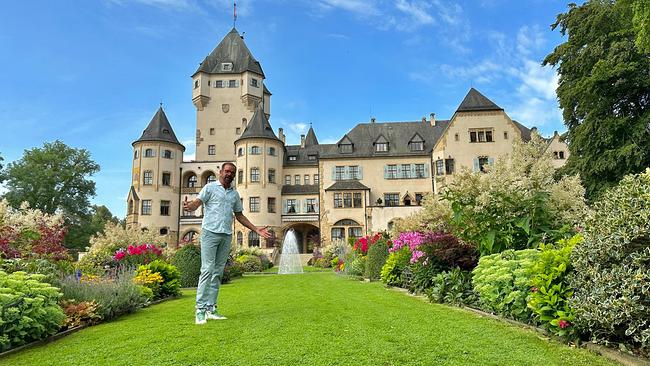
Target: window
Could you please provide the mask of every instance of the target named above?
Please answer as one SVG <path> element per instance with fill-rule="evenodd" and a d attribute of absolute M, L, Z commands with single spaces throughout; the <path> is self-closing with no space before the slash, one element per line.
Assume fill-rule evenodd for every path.
<path fill-rule="evenodd" d="M 479 170 L 482 172 L 486 172 L 487 170 L 486 166 L 487 167 L 489 163 L 489 161 L 488 157 L 482 156 L 483 157 L 479 157 L 478 160 Z"/>
<path fill-rule="evenodd" d="M 317 201 L 313 198 L 308 198 L 310 199 L 306 199 L 306 212 L 309 213 L 315 213 L 316 211 L 316 205 L 315 201 Z"/>
<path fill-rule="evenodd" d="M 242 184 L 243 182 L 243 170 L 238 170 L 238 174 L 237 181 L 238 184 Z"/>
<path fill-rule="evenodd" d="M 440 159 L 438 160 L 436 160 L 436 175 L 444 175 L 445 173 L 444 164 L 444 160 Z"/>
<path fill-rule="evenodd" d="M 343 202 L 342 193 L 334 193 L 334 206 L 335 208 L 339 208 L 343 207 Z"/>
<path fill-rule="evenodd" d="M 412 178 L 411 171 L 411 165 L 409 164 L 402 164 L 401 166 L 401 170 L 402 178 L 408 179 Z"/>
<path fill-rule="evenodd" d="M 448 158 L 450 159 L 445 159 L 445 173 L 449 175 L 454 173 L 454 159 Z"/>
<path fill-rule="evenodd" d="M 172 151 L 168 150 L 164 150 L 163 153 L 163 158 L 170 159 L 172 159 Z"/>
<path fill-rule="evenodd" d="M 196 175 L 192 175 L 188 177 L 187 183 L 187 187 L 192 188 L 197 186 L 197 179 Z"/>
<path fill-rule="evenodd" d="M 344 193 L 343 194 L 343 207 L 347 208 L 352 207 L 352 193 L 346 193 L 348 192 Z"/>
<path fill-rule="evenodd" d="M 304 178 L 304 183 L 305 185 L 309 185 L 310 183 L 310 175 L 306 174 L 305 173 L 303 180 Z"/>
<path fill-rule="evenodd" d="M 210 128 L 209 130 L 209 134 L 211 135 L 215 135 L 215 130 L 214 128 Z"/>
<path fill-rule="evenodd" d="M 225 71 L 232 71 L 233 64 L 231 63 L 222 63 L 222 70 Z"/>
<path fill-rule="evenodd" d="M 134 151 L 134 159 L 137 159 L 138 157 L 138 151 L 136 151 L 138 150 Z"/>
<path fill-rule="evenodd" d="M 291 176 L 289 175 L 285 175 L 284 182 L 285 185 L 290 185 L 291 183 Z"/>
<path fill-rule="evenodd" d="M 351 144 L 340 144 L 339 147 L 340 152 L 343 153 L 352 153 L 353 151 L 353 145 Z"/>
<path fill-rule="evenodd" d="M 493 133 L 491 129 L 480 129 L 478 130 L 471 130 L 470 133 L 470 142 L 474 143 L 477 142 L 493 142 Z"/>
<path fill-rule="evenodd" d="M 349 179 L 357 180 L 360 179 L 359 168 L 358 166 L 349 166 L 348 169 L 349 175 Z"/>
<path fill-rule="evenodd" d="M 293 155 L 291 156 L 289 156 L 288 159 L 290 161 L 295 161 L 297 160 L 297 156 Z"/>
<path fill-rule="evenodd" d="M 287 208 L 287 213 L 296 213 L 296 199 L 288 199 L 286 200 Z"/>
<path fill-rule="evenodd" d="M 275 213 L 276 211 L 276 198 L 272 197 L 268 197 L 267 200 L 267 211 L 270 213 Z"/>
<path fill-rule="evenodd" d="M 345 229 L 343 228 L 332 228 L 331 232 L 331 236 L 332 240 L 345 240 Z"/>
<path fill-rule="evenodd" d="M 361 194 L 362 193 L 357 192 L 353 193 L 353 206 L 356 207 L 362 207 L 362 203 Z"/>
<path fill-rule="evenodd" d="M 196 238 L 198 237 L 198 233 L 197 232 L 192 230 L 183 235 L 183 241 L 190 242 L 191 242 Z"/>
<path fill-rule="evenodd" d="M 294 184 L 296 185 L 300 185 L 300 175 L 295 175 L 294 178 Z"/>
<path fill-rule="evenodd" d="M 214 182 L 216 182 L 216 176 L 213 174 L 211 174 L 207 177 L 206 182 L 208 184 Z"/>
<path fill-rule="evenodd" d="M 398 206 L 399 204 L 399 194 L 395 193 L 386 193 L 385 195 L 384 193 L 384 198 L 385 206 Z"/>
<path fill-rule="evenodd" d="M 215 83 L 215 87 L 218 88 L 224 88 L 224 84 L 223 80 L 217 80 Z"/>
<path fill-rule="evenodd" d="M 260 210 L 260 197 L 249 197 L 249 211 L 252 212 L 259 212 Z"/>
<path fill-rule="evenodd" d="M 215 145 L 208 145 L 208 155 L 215 155 L 216 149 L 215 150 Z"/>
<path fill-rule="evenodd" d="M 228 87 L 230 88 L 234 88 L 238 85 L 236 85 L 236 80 L 229 80 L 228 83 Z"/>
<path fill-rule="evenodd" d="M 319 176 L 318 174 L 314 174 L 314 184 L 318 185 L 319 183 Z"/>
<path fill-rule="evenodd" d="M 170 201 L 165 200 L 161 200 L 160 205 L 160 215 L 163 216 L 169 216 L 170 214 Z"/>
<path fill-rule="evenodd" d="M 236 234 L 236 238 L 237 246 L 240 247 L 243 245 L 243 233 L 240 231 L 239 230 Z"/>
<path fill-rule="evenodd" d="M 153 183 L 153 172 L 150 170 L 145 170 L 143 174 L 143 185 L 152 185 Z"/>
<path fill-rule="evenodd" d="M 171 184 L 171 173 L 169 172 L 163 172 L 162 175 L 162 185 L 165 186 L 170 186 Z"/>
<path fill-rule="evenodd" d="M 209 79 L 208 81 L 208 86 L 212 85 L 211 84 L 211 82 Z"/>
<path fill-rule="evenodd" d="M 473 143 L 478 141 L 477 138 L 477 132 L 473 131 L 471 131 L 470 134 L 470 142 L 472 142 Z"/>
<path fill-rule="evenodd" d="M 276 183 L 276 176 L 275 169 L 269 169 L 268 172 L 268 182 L 271 183 Z"/>
<path fill-rule="evenodd" d="M 254 231 L 250 231 L 248 234 L 248 243 L 249 247 L 259 247 L 260 245 L 259 235 L 255 232 Z"/>
<path fill-rule="evenodd" d="M 455 135 L 455 141 L 459 141 L 459 135 L 457 132 Z"/>
<path fill-rule="evenodd" d="M 235 129 L 235 133 L 238 135 L 242 134 L 241 133 L 241 129 L 242 128 L 238 127 Z"/>
<path fill-rule="evenodd" d="M 508 139 L 508 132 L 506 132 L 504 131 L 503 135 L 506 140 Z"/>
<path fill-rule="evenodd" d="M 415 177 L 418 178 L 424 178 L 426 177 L 425 172 L 425 164 L 415 164 Z"/>
<path fill-rule="evenodd" d="M 343 166 L 336 166 L 335 169 L 335 180 L 337 181 L 342 180 L 344 179 L 345 171 L 345 167 Z"/>
<path fill-rule="evenodd" d="M 387 152 L 388 150 L 388 142 L 377 142 L 379 143 L 375 143 L 375 152 Z"/>
<path fill-rule="evenodd" d="M 145 149 L 144 157 L 153 157 L 155 156 L 154 151 L 153 149 L 149 148 L 147 149 Z"/>
<path fill-rule="evenodd" d="M 424 142 L 422 141 L 411 141 L 409 144 L 410 151 L 423 151 L 424 149 Z"/>
<path fill-rule="evenodd" d="M 396 179 L 397 177 L 397 165 L 393 164 L 389 164 L 391 165 L 387 165 L 387 178 L 390 179 Z"/>
<path fill-rule="evenodd" d="M 407 206 L 411 206 L 411 197 L 407 194 L 403 199 L 404 205 Z"/>
<path fill-rule="evenodd" d="M 195 79 L 194 86 L 195 89 L 199 87 L 199 82 L 200 81 L 196 80 Z"/>
<path fill-rule="evenodd" d="M 276 149 L 273 147 L 269 147 L 268 150 L 268 155 L 272 156 L 276 156 Z"/>
<path fill-rule="evenodd" d="M 238 151 L 238 156 L 243 156 L 244 154 L 244 150 L 243 148 L 239 148 Z"/>
<path fill-rule="evenodd" d="M 421 205 L 423 197 L 424 196 L 420 193 L 416 193 L 415 196 L 415 200 L 417 205 Z"/>
<path fill-rule="evenodd" d="M 151 215 L 152 205 L 152 201 L 150 200 L 142 200 L 142 204 L 141 213 L 143 215 Z"/>
<path fill-rule="evenodd" d="M 258 182 L 260 181 L 260 177 L 259 168 L 255 167 L 252 167 L 250 171 L 250 182 Z"/>
<path fill-rule="evenodd" d="M 251 86 L 255 87 L 259 87 L 259 80 L 255 78 L 251 78 Z"/>
<path fill-rule="evenodd" d="M 317 156 L 313 154 L 309 154 L 311 155 L 308 155 L 308 160 L 311 161 L 315 161 L 317 158 Z"/>
<path fill-rule="evenodd" d="M 565 156 L 564 151 L 560 151 L 559 154 L 559 159 L 565 159 Z"/>
<path fill-rule="evenodd" d="M 359 238 L 363 236 L 362 233 L 362 228 L 360 227 L 349 227 L 348 230 L 348 237 L 350 237 Z"/>
<path fill-rule="evenodd" d="M 261 148 L 258 146 L 252 146 L 250 149 L 250 154 L 253 155 L 260 155 L 261 153 Z"/>
<path fill-rule="evenodd" d="M 168 233 L 168 228 L 164 227 L 162 229 L 161 227 L 159 231 L 160 235 L 167 235 Z"/>

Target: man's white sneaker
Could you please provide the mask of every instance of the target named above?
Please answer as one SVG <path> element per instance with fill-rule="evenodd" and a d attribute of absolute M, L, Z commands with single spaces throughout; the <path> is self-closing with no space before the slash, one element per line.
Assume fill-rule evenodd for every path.
<path fill-rule="evenodd" d="M 195 324 L 200 325 L 206 324 L 207 320 L 207 316 L 206 311 L 197 311 L 196 314 L 195 320 Z"/>
<path fill-rule="evenodd" d="M 206 314 L 206 318 L 210 320 L 224 320 L 228 319 L 226 317 L 213 312 L 207 311 Z"/>

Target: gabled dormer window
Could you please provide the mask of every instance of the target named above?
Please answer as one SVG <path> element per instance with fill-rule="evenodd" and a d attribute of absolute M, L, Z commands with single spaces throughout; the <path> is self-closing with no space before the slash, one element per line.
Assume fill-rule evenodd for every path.
<path fill-rule="evenodd" d="M 409 142 L 409 150 L 413 152 L 414 151 L 423 151 L 424 149 L 424 140 L 420 135 L 416 133 L 411 139 Z"/>
<path fill-rule="evenodd" d="M 353 144 L 339 144 L 339 152 L 342 153 L 352 153 L 353 151 Z"/>
<path fill-rule="evenodd" d="M 232 71 L 233 67 L 233 64 L 229 62 L 227 63 L 223 63 L 221 64 L 222 68 L 222 71 Z"/>
<path fill-rule="evenodd" d="M 293 155 L 292 156 L 288 156 L 288 160 L 291 161 L 297 161 L 297 156 Z"/>
<path fill-rule="evenodd" d="M 377 142 L 379 143 L 375 143 L 375 152 L 388 152 L 388 142 Z"/>

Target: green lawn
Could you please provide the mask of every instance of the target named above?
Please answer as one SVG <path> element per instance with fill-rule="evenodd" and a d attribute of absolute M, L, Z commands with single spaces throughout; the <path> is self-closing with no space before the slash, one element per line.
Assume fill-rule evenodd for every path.
<path fill-rule="evenodd" d="M 111 322 L 87 328 L 57 341 L 27 350 L 0 360 L 0 365 L 301 365 L 610 365 L 606 359 L 588 352 L 541 339 L 536 333 L 476 315 L 460 309 L 428 303 L 396 291 L 387 290 L 379 283 L 365 283 L 340 277 L 332 273 L 308 273 L 299 275 L 248 276 L 221 287 L 220 311 L 230 319 L 223 321 L 211 321 L 201 327 L 194 324 L 194 292 L 188 290 L 182 298 L 164 302 Z"/>

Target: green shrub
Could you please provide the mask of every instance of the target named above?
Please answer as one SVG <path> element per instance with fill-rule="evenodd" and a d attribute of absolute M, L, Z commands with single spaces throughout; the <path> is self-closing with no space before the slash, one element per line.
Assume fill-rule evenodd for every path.
<path fill-rule="evenodd" d="M 327 259 L 323 257 L 324 258 L 317 258 L 314 262 L 313 266 L 319 268 L 330 268 L 332 265 L 332 261 Z"/>
<path fill-rule="evenodd" d="M 97 312 L 99 305 L 93 301 L 87 302 L 80 302 L 68 300 L 62 300 L 61 305 L 66 317 L 62 328 L 68 329 L 88 324 L 93 324 L 98 323 L 101 319 Z"/>
<path fill-rule="evenodd" d="M 179 249 L 171 260 L 171 264 L 177 267 L 181 275 L 180 283 L 182 287 L 197 287 L 200 274 L 201 260 L 201 253 L 199 247 L 191 244 L 188 244 Z"/>
<path fill-rule="evenodd" d="M 399 250 L 391 253 L 388 256 L 386 262 L 382 268 L 380 277 L 382 282 L 390 286 L 402 286 L 401 276 L 403 271 L 408 265 L 411 257 L 411 253 L 408 247 L 404 247 Z"/>
<path fill-rule="evenodd" d="M 642 174 L 627 176 L 615 187 L 604 193 L 601 201 L 594 203 L 593 212 L 585 219 L 584 241 L 576 246 L 571 257 L 574 265 L 574 274 L 569 277 L 569 283 L 575 290 L 571 305 L 575 310 L 576 326 L 590 335 L 592 339 L 599 341 L 624 343 L 630 346 L 639 348 L 646 353 L 650 353 L 650 168 Z"/>
<path fill-rule="evenodd" d="M 159 273 L 162 277 L 163 281 L 160 285 L 159 293 L 154 289 L 155 298 L 164 298 L 174 296 L 181 296 L 180 285 L 180 280 L 181 278 L 180 271 L 174 266 L 161 260 L 156 260 L 145 265 L 141 265 L 138 269 L 138 273 L 145 270 L 149 270 L 153 273 Z"/>
<path fill-rule="evenodd" d="M 367 259 L 365 270 L 365 277 L 371 280 L 376 280 L 380 279 L 381 272 L 382 268 L 386 262 L 388 255 L 388 244 L 386 239 L 379 239 L 376 243 L 370 246 L 368 250 Z"/>
<path fill-rule="evenodd" d="M 16 259 L 0 259 L 0 270 L 10 273 L 21 271 L 32 274 L 42 274 L 45 276 L 43 280 L 57 288 L 62 278 L 72 274 L 74 271 L 74 265 L 69 261 L 64 260 L 36 259 L 14 258 Z"/>
<path fill-rule="evenodd" d="M 61 284 L 61 289 L 64 299 L 79 302 L 94 302 L 98 304 L 97 314 L 104 320 L 109 320 L 126 313 L 131 313 L 145 305 L 148 300 L 143 294 L 141 286 L 134 283 L 133 278 L 133 273 L 129 271 L 124 271 L 119 273 L 113 278 L 100 278 L 90 281 L 78 281 L 74 276 L 66 277 Z"/>
<path fill-rule="evenodd" d="M 542 244 L 540 248 L 541 252 L 532 269 L 533 275 L 531 283 L 532 287 L 532 292 L 528 302 L 528 307 L 532 310 L 540 324 L 550 332 L 563 337 L 572 338 L 576 334 L 574 324 L 574 313 L 569 304 L 574 292 L 573 288 L 568 283 L 567 275 L 572 272 L 572 264 L 570 260 L 571 253 L 576 244 L 580 243 L 584 238 L 579 234 L 568 240 L 561 240 L 556 244 Z"/>
<path fill-rule="evenodd" d="M 237 256 L 236 261 L 241 267 L 244 272 L 260 272 L 264 269 L 260 257 L 250 254 L 246 254 Z"/>
<path fill-rule="evenodd" d="M 242 277 L 244 271 L 243 270 L 241 265 L 230 256 L 229 257 L 225 266 L 221 281 L 222 284 L 228 283 L 235 278 Z"/>
<path fill-rule="evenodd" d="M 26 343 L 45 338 L 57 332 L 61 326 L 65 318 L 63 311 L 57 303 L 61 295 L 58 289 L 45 282 L 45 276 L 41 274 L 29 274 L 20 271 L 9 274 L 0 270 L 0 350 L 4 351 Z"/>
<path fill-rule="evenodd" d="M 353 251 L 347 255 L 345 269 L 345 273 L 349 276 L 356 276 L 361 277 L 365 272 L 367 257 L 359 254 Z"/>
<path fill-rule="evenodd" d="M 464 271 L 457 267 L 449 271 L 440 273 L 433 279 L 432 285 L 426 292 L 428 298 L 431 302 L 452 304 L 457 306 L 474 304 L 479 299 L 474 292 L 472 284 L 472 272 Z"/>
<path fill-rule="evenodd" d="M 409 292 L 418 294 L 425 293 L 431 287 L 436 276 L 444 270 L 444 267 L 437 261 L 429 260 L 431 261 L 425 262 L 421 261 L 408 265 L 411 274 L 410 279 L 404 283 L 404 287 L 409 290 Z"/>
<path fill-rule="evenodd" d="M 473 271 L 473 282 L 474 290 L 479 294 L 479 304 L 482 309 L 519 320 L 527 322 L 531 319 L 532 313 L 527 306 L 527 301 L 530 294 L 533 266 L 539 256 L 539 251 L 534 249 L 516 251 L 510 250 L 480 258 L 478 265 Z"/>

